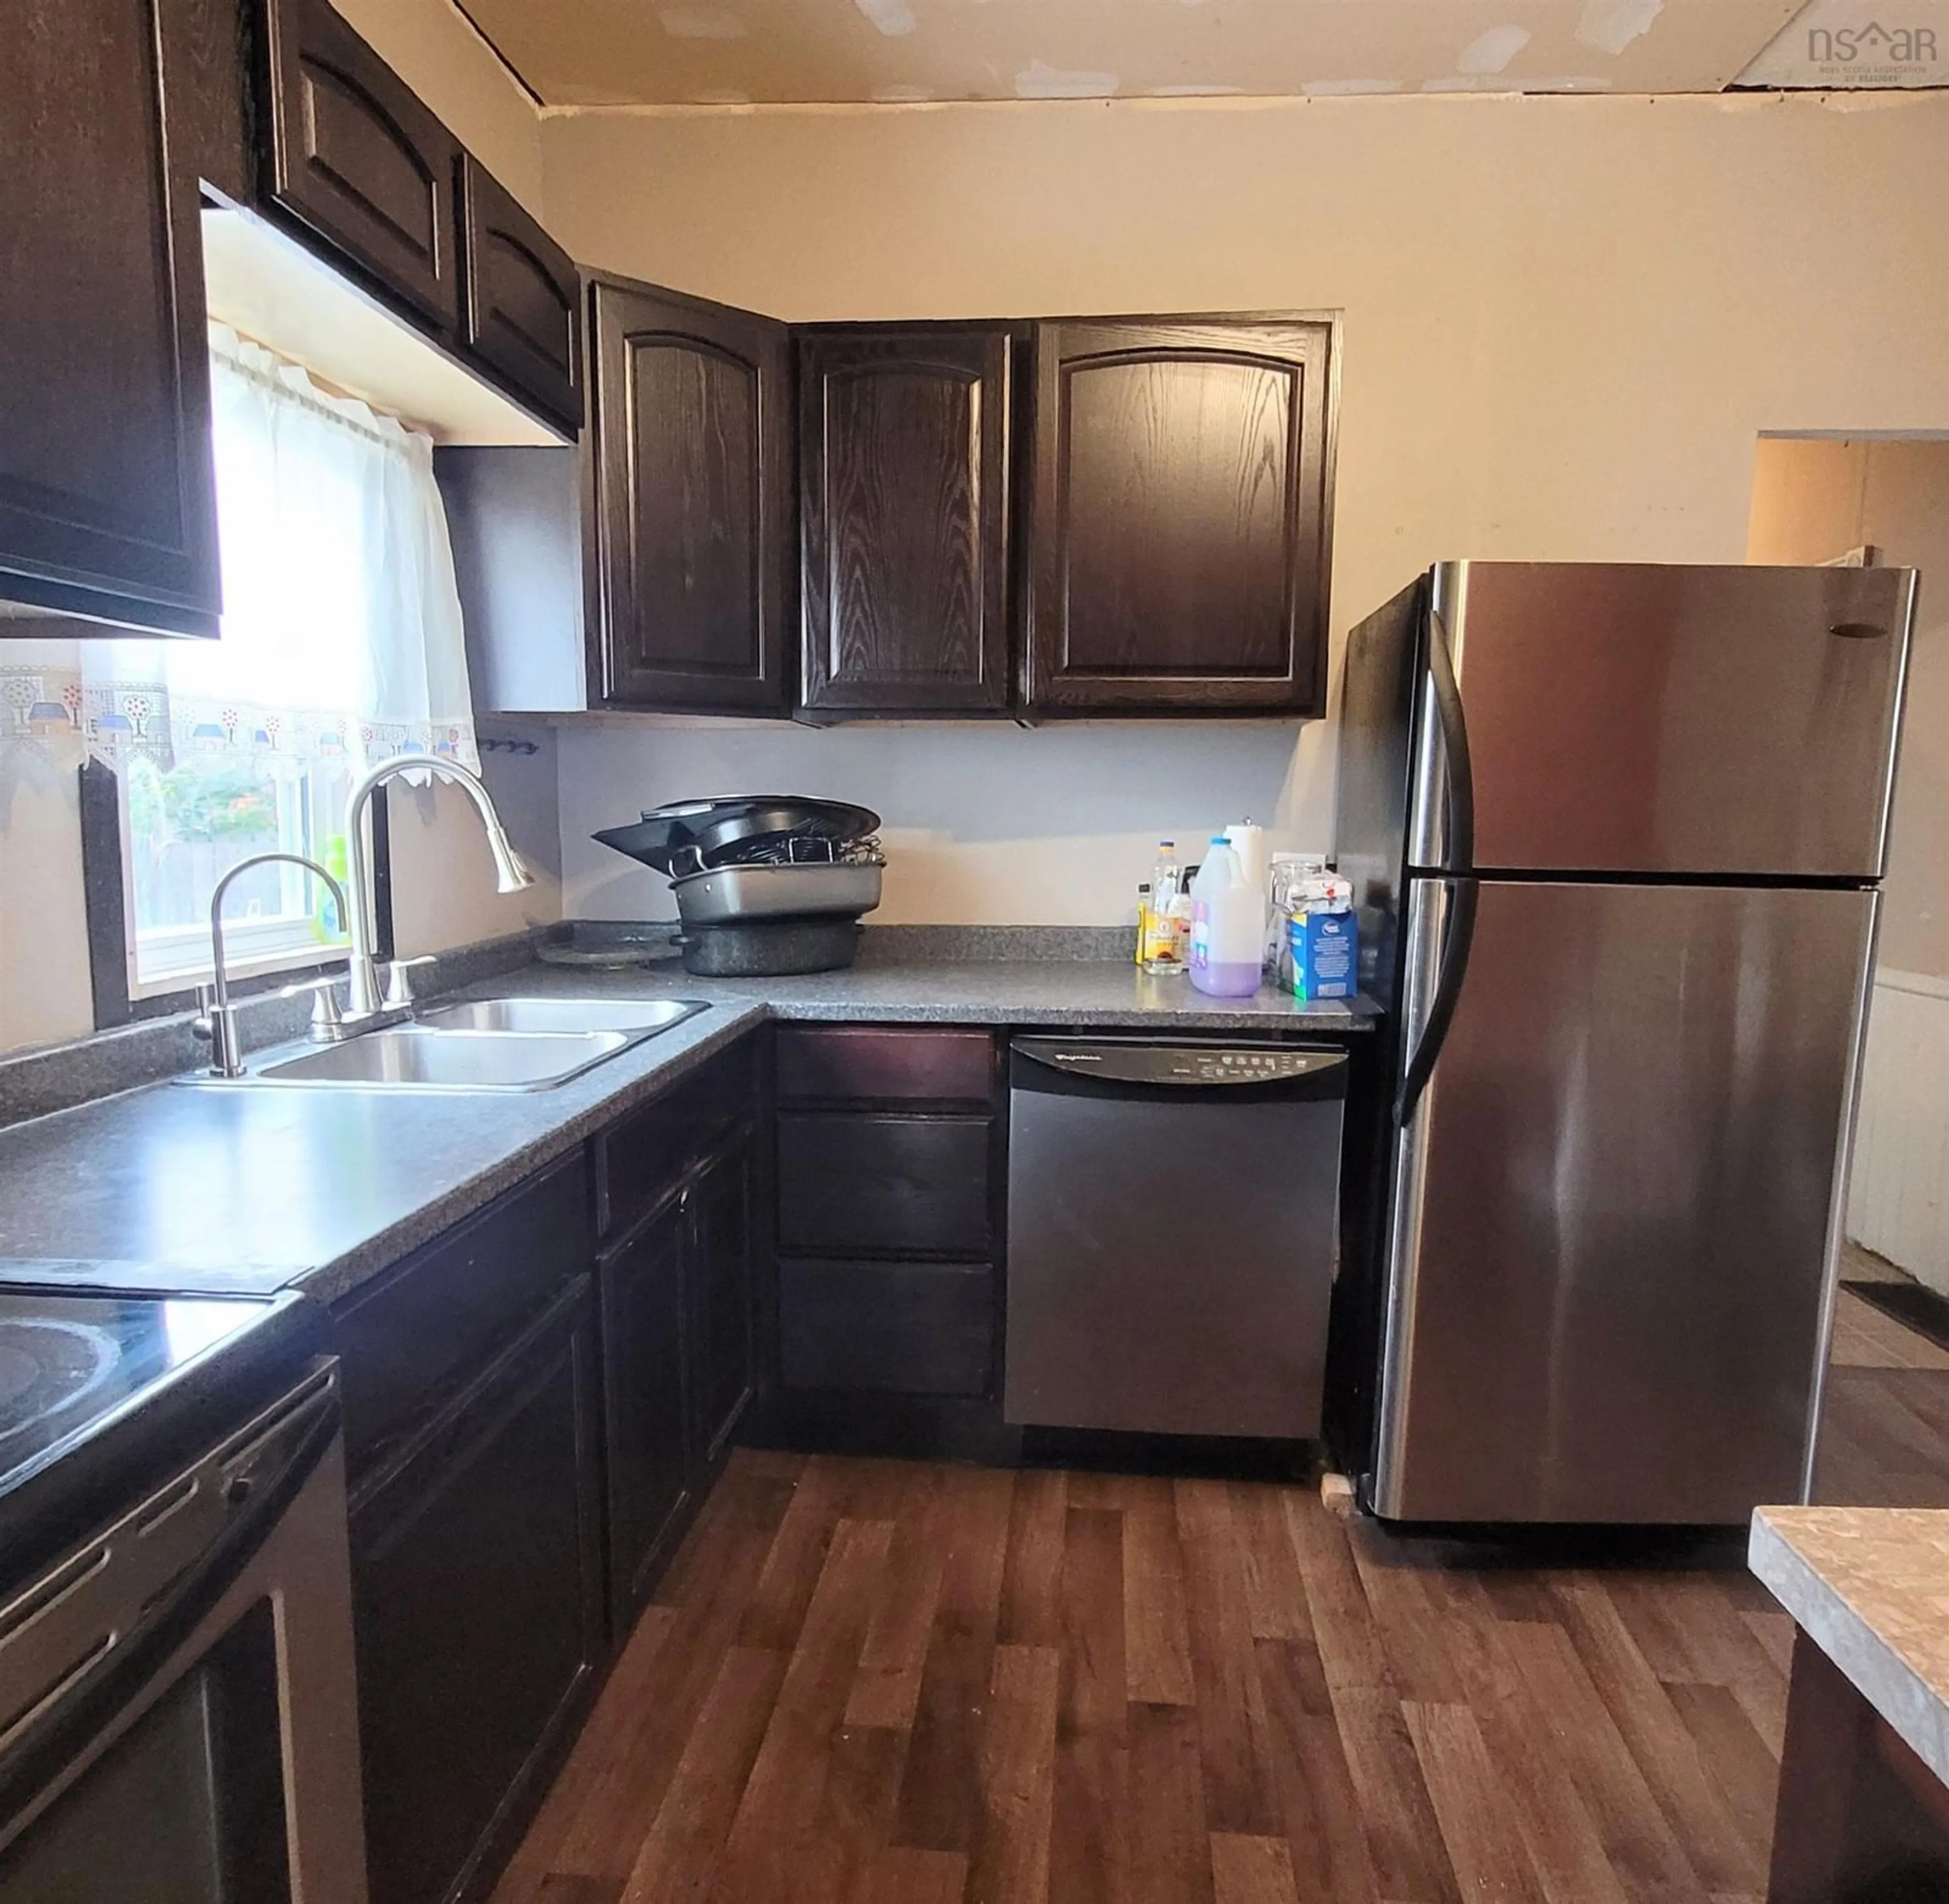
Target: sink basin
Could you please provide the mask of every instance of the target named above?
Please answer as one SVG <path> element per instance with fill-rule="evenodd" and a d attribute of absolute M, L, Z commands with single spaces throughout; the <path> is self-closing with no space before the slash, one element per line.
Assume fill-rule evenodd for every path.
<path fill-rule="evenodd" d="M 188 1077 L 184 1083 L 213 1087 L 282 1085 L 462 1092 L 529 1091 L 551 1088 L 708 1009 L 698 1001 L 518 997 L 459 1002 L 429 1007 L 416 1020 L 359 1034 L 343 1041 L 253 1059 L 239 1078 Z"/>
<path fill-rule="evenodd" d="M 550 997 L 511 997 L 459 1002 L 430 1007 L 420 1013 L 418 1024 L 431 1030 L 516 1034 L 615 1032 L 634 1038 L 667 1030 L 706 1008 L 701 1003 L 675 1000 L 589 1000 Z"/>
<path fill-rule="evenodd" d="M 250 1074 L 257 1082 L 462 1091 L 533 1090 L 558 1084 L 637 1041 L 623 1031 L 592 1030 L 574 1032 L 456 1032 L 449 1035 L 416 1026 L 378 1030 L 263 1066 Z"/>

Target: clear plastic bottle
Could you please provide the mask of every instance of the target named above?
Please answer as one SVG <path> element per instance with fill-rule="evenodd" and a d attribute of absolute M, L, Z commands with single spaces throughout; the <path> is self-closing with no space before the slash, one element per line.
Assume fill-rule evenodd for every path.
<path fill-rule="evenodd" d="M 1145 970 L 1154 972 L 1177 972 L 1184 970 L 1186 957 L 1182 920 L 1184 876 L 1171 839 L 1158 842 L 1158 857 L 1152 873 L 1149 904 L 1143 914 L 1140 938 L 1140 961 Z"/>
<path fill-rule="evenodd" d="M 1257 888 L 1248 879 L 1237 856 L 1223 835 L 1215 835 L 1192 888 L 1192 914 L 1189 973 L 1193 985 L 1211 996 L 1242 997 L 1256 993 L 1261 982 L 1264 908 Z"/>

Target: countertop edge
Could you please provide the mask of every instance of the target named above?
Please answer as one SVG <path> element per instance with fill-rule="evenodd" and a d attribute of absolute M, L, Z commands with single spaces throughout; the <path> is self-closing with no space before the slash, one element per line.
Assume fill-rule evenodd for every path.
<path fill-rule="evenodd" d="M 699 995 L 710 1008 L 672 1042 L 654 1039 L 623 1073 L 605 1069 L 589 1081 L 606 1084 L 485 1162 L 340 1252 L 308 1262 L 296 1251 L 272 1281 L 250 1282 L 252 1290 L 296 1291 L 319 1305 L 331 1305 L 541 1171 L 570 1156 L 596 1133 L 648 1103 L 765 1023 L 984 1026 L 996 1031 L 1058 1028 L 1146 1032 L 1163 1040 L 1177 1037 L 1313 1035 L 1357 1044 L 1375 1028 L 1379 1008 L 1367 997 L 1304 1005 L 1281 995 L 1233 1002 L 1189 994 L 1148 1001 L 954 996 L 954 982 L 987 971 L 981 963 L 915 966 L 904 995 L 835 997 L 829 990 L 794 998 L 788 980 L 766 996 L 673 972 L 656 975 L 645 995 Z M 502 996 L 529 983 L 549 992 L 579 991 L 578 976 L 530 963 L 459 986 L 440 997 Z M 607 986 L 638 995 L 638 973 L 609 975 Z M 1029 961 L 999 960 L 995 974 L 1019 979 Z M 185 1087 L 179 1081 L 145 1083 L 126 1097 Z M 98 1261 L 108 1286 L 115 1262 L 82 1256 L 61 1259 L 76 1265 Z M 207 1286 L 197 1272 L 185 1271 L 182 1286 Z M 79 1104 L 49 1115 L 83 1116 L 90 1107 Z M 80 1276 L 62 1279 L 65 1286 L 87 1286 Z M 160 1269 L 141 1286 L 160 1287 Z"/>
<path fill-rule="evenodd" d="M 1924 1678 L 1848 1595 L 1795 1545 L 1791 1526 L 1781 1525 L 1771 1509 L 1755 1510 L 1749 1535 L 1748 1560 L 1750 1570 L 1879 1715 L 1945 1784 L 1949 1784 L 1949 1695 Z"/>
<path fill-rule="evenodd" d="M 295 1272 L 284 1285 L 325 1305 L 336 1303 L 424 1244 L 477 1212 L 622 1116 L 651 1101 L 732 1044 L 768 1023 L 962 1023 L 994 1027 L 1089 1025 L 1163 1031 L 1158 1011 L 1134 1010 L 1089 1016 L 1050 1007 L 1010 1012 L 1004 1019 L 981 1007 L 888 1007 L 884 1003 L 836 1006 L 829 1000 L 738 1002 L 713 999 L 710 1009 L 724 1017 L 620 1088 L 566 1118 L 542 1135 L 340 1256 Z M 1173 1020 L 1181 1031 L 1230 1031 L 1276 1028 L 1320 1032 L 1360 1033 L 1371 1030 L 1373 1017 L 1350 1010 L 1333 1014 L 1254 1015 L 1200 1011 L 1194 1019 Z M 483 995 L 502 987 L 498 982 L 470 989 Z"/>
<path fill-rule="evenodd" d="M 618 1118 L 651 1102 L 766 1021 L 763 1007 L 713 1006 L 725 1015 L 723 1023 L 711 1025 L 620 1088 L 571 1113 L 545 1132 L 360 1243 L 356 1249 L 294 1274 L 284 1286 L 323 1305 L 335 1304 L 425 1244 L 492 1204 L 496 1199 L 570 1153 Z"/>
<path fill-rule="evenodd" d="M 1341 1006 L 1334 1010 L 1298 1006 L 1287 1011 L 1231 1010 L 1208 1004 L 1180 1012 L 1170 1008 L 1038 1006 L 1019 1006 L 1005 1012 L 980 1004 L 897 1003 L 881 1000 L 837 1002 L 829 999 L 768 1001 L 764 1008 L 769 1019 L 779 1022 L 954 1024 L 986 1025 L 998 1031 L 1013 1027 L 1147 1029 L 1161 1038 L 1217 1032 L 1307 1032 L 1341 1034 L 1370 1034 L 1379 1017 L 1378 1008 Z"/>

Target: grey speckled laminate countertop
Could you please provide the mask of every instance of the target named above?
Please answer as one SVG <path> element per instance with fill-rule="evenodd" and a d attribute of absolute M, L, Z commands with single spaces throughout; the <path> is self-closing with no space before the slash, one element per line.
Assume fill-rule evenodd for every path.
<path fill-rule="evenodd" d="M 688 977 L 673 960 L 620 972 L 593 972 L 536 964 L 470 988 L 462 996 L 548 995 L 703 999 L 710 1009 L 556 1088 L 529 1094 L 431 1094 L 403 1090 L 154 1084 L 0 1130 L 0 1280 L 260 1293 L 295 1284 L 322 1301 L 335 1300 L 772 1017 L 795 1020 L 1086 1027 L 1174 1033 L 1360 1033 L 1371 1019 L 1365 1006 L 1307 1006 L 1268 990 L 1248 1000 L 1208 1000 L 1181 978 L 1151 978 L 1120 960 L 884 961 L 808 978 L 714 980 Z"/>
<path fill-rule="evenodd" d="M 787 1021 L 961 1024 L 1136 1030 L 1159 1034 L 1364 1032 L 1374 1016 L 1365 1003 L 1327 1000 L 1307 1005 L 1268 987 L 1248 999 L 1207 997 L 1183 975 L 1151 976 L 1126 961 L 1058 959 L 884 962 L 869 958 L 847 970 L 794 977 L 735 979 L 689 976 L 673 957 L 613 973 L 573 971 L 537 964 L 515 975 L 471 988 L 470 996 L 514 991 L 574 996 L 677 997 L 763 1007 L 771 1017 Z"/>
<path fill-rule="evenodd" d="M 1949 1783 L 1949 1510 L 1814 1507 L 1761 1508 L 1754 1516 L 1749 1549 L 1751 1569 L 1878 1713 L 1944 1783 Z"/>

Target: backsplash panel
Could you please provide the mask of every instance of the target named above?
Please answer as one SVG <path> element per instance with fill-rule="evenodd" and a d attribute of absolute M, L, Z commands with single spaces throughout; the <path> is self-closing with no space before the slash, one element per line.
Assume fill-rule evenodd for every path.
<path fill-rule="evenodd" d="M 1271 829 L 1273 845 L 1325 848 L 1331 814 L 1300 798 L 1301 764 L 1317 751 L 1320 733 L 1285 722 L 1080 723 L 1024 729 L 1006 722 L 931 723 L 816 729 L 783 723 L 667 726 L 564 723 L 558 734 L 564 917 L 673 919 L 676 910 L 664 880 L 588 837 L 656 805 L 679 798 L 748 792 L 798 793 L 857 801 L 880 813 L 888 859 L 884 899 L 872 924 L 1122 926 L 1133 921 L 1136 884 L 1147 876 L 1158 838 L 1174 837 L 1182 858 L 1195 862 L 1212 832 L 1248 817 Z"/>

